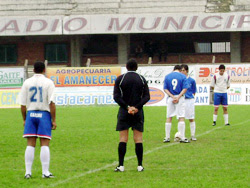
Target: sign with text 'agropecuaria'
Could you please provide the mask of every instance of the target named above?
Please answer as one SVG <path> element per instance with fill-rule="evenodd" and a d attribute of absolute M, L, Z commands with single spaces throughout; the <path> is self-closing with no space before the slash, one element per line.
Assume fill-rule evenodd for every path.
<path fill-rule="evenodd" d="M 69 67 L 67 68 L 48 68 L 46 73 L 48 78 L 55 82 L 54 83 L 56 87 L 74 87 L 93 86 L 113 86 L 115 83 L 116 78 L 121 74 L 121 68 L 119 67 Z"/>

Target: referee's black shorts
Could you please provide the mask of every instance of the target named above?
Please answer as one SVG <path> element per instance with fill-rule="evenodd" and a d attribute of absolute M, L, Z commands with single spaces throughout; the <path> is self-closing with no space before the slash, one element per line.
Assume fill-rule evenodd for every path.
<path fill-rule="evenodd" d="M 129 129 L 131 126 L 133 131 L 135 129 L 141 132 L 145 131 L 144 130 L 144 116 L 143 109 L 140 109 L 136 114 L 132 115 L 127 112 L 129 111 L 125 109 L 120 107 L 118 113 L 117 118 L 117 122 L 116 131 L 120 131 Z"/>

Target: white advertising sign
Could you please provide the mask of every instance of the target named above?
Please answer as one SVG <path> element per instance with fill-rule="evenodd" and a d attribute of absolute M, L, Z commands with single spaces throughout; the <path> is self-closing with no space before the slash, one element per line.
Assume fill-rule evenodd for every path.
<path fill-rule="evenodd" d="M 240 85 L 236 84 L 232 84 L 230 88 L 228 90 L 228 103 L 231 104 L 248 104 L 249 106 L 250 102 L 250 84 Z"/>
<path fill-rule="evenodd" d="M 199 84 L 195 86 L 197 86 L 197 93 L 195 95 L 195 105 L 209 105 L 210 99 L 210 86 L 208 85 L 203 85 Z"/>
<path fill-rule="evenodd" d="M 106 105 L 115 104 L 114 100 L 113 99 L 113 87 L 111 86 L 96 86 L 94 87 L 74 87 L 73 91 L 71 87 L 57 87 L 55 91 L 55 101 L 56 105 Z"/>
<path fill-rule="evenodd" d="M 22 86 L 24 79 L 24 69 L 22 68 L 0 68 L 0 88 L 20 88 Z"/>

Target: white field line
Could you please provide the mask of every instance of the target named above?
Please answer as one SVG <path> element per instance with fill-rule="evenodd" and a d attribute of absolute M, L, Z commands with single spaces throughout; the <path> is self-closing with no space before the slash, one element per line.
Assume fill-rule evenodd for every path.
<path fill-rule="evenodd" d="M 84 176 L 90 174 L 95 173 L 108 168 L 112 166 L 113 166 L 117 165 L 117 161 L 116 161 L 112 163 L 99 168 L 91 170 L 88 171 L 75 176 L 73 176 L 64 180 L 62 180 L 50 185 L 50 187 L 54 187 L 59 185 L 62 184 L 66 183 L 74 179 L 76 179 Z M 180 144 L 179 142 L 177 142 L 173 143 L 163 144 L 162 146 L 154 148 L 154 149 L 149 150 L 145 152 L 144 151 L 144 155 L 146 155 L 154 152 L 161 149 L 175 145 Z M 206 135 L 216 130 L 226 127 L 227 126 L 218 126 L 214 128 L 198 135 L 195 137 L 199 137 L 205 135 Z M 245 120 L 247 121 L 242 122 L 232 125 L 229 126 L 229 127 L 241 125 L 246 123 L 250 121 L 250 120 Z M 131 159 L 137 158 L 136 157 L 136 155 L 128 157 L 127 158 L 126 156 L 124 160 L 127 161 Z"/>

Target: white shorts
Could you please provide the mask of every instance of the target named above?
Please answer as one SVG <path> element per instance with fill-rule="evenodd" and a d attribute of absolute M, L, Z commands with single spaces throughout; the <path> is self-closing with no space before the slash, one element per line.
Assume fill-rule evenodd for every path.
<path fill-rule="evenodd" d="M 192 99 L 185 99 L 185 119 L 195 119 L 195 107 L 194 102 L 195 104 L 195 100 L 194 98 Z"/>
<path fill-rule="evenodd" d="M 176 104 L 173 103 L 173 99 L 170 97 L 168 97 L 167 100 L 167 118 L 177 116 L 177 119 L 181 117 L 185 117 L 185 101 L 184 97 L 182 97 L 180 98 L 178 103 Z"/>

